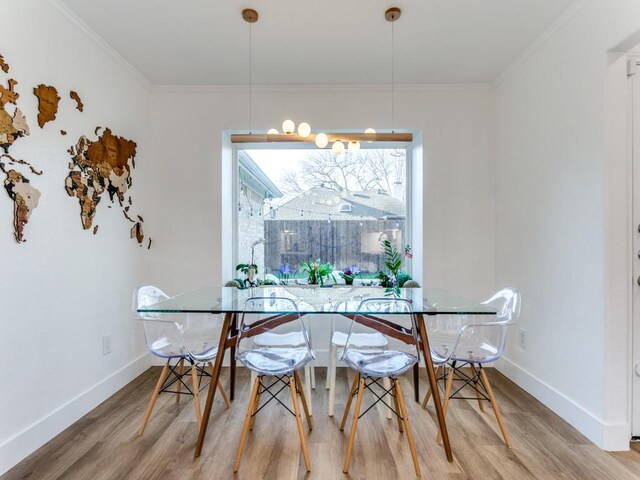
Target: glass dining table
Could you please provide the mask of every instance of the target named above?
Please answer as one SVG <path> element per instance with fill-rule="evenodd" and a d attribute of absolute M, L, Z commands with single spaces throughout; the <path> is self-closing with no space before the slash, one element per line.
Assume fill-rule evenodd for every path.
<path fill-rule="evenodd" d="M 491 307 L 436 288 L 425 288 L 387 289 L 380 287 L 334 285 L 330 287 L 289 285 L 291 286 L 266 286 L 244 289 L 232 287 L 205 287 L 175 296 L 155 304 L 139 308 L 138 313 L 173 314 L 215 314 L 224 316 L 218 346 L 218 354 L 214 364 L 211 381 L 213 386 L 218 382 L 225 352 L 230 351 L 230 398 L 234 398 L 235 382 L 235 352 L 238 334 L 238 315 L 243 312 L 245 302 L 252 297 L 282 297 L 292 299 L 301 315 L 312 315 L 322 322 L 322 317 L 336 314 L 351 317 L 355 315 L 361 302 L 366 299 L 377 298 L 402 298 L 411 303 L 417 326 L 419 348 L 425 363 L 447 460 L 451 462 L 453 458 L 435 372 L 431 357 L 425 316 L 438 315 L 496 315 L 496 310 Z M 216 389 L 209 387 L 194 456 L 200 456 L 205 438 Z M 262 302 L 264 311 L 259 313 L 279 315 L 293 312 L 276 311 L 268 302 Z M 419 369 L 414 368 L 414 387 L 415 399 L 419 402 Z M 283 302 L 274 302 L 275 306 Z M 393 315 L 393 311 L 384 314 Z"/>

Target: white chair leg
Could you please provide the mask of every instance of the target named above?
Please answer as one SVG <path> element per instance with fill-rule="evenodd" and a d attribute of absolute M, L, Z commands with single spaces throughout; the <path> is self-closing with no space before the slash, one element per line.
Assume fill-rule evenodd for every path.
<path fill-rule="evenodd" d="M 310 362 L 310 367 L 311 384 L 311 388 L 314 389 L 316 388 L 315 369 L 315 362 Z"/>
<path fill-rule="evenodd" d="M 383 386 L 386 391 L 390 390 L 391 386 L 390 380 L 388 377 L 384 377 L 386 378 L 383 378 Z M 384 402 L 388 405 L 390 405 L 391 399 L 389 394 L 385 394 L 384 397 Z M 387 420 L 392 418 L 392 413 L 390 409 L 389 408 L 385 408 L 386 412 L 386 416 Z"/>
<path fill-rule="evenodd" d="M 333 345 L 330 344 L 328 359 L 327 366 L 326 385 L 325 386 L 328 391 L 330 389 L 331 375 L 332 369 L 335 368 L 335 363 L 336 359 L 334 358 L 333 351 Z"/>
<path fill-rule="evenodd" d="M 309 363 L 304 367 L 305 381 L 305 394 L 308 400 L 308 404 L 309 414 L 311 417 L 312 413 L 312 381 L 311 374 L 312 368 Z"/>
<path fill-rule="evenodd" d="M 336 381 L 337 359 L 337 347 L 332 344 L 330 348 L 330 357 L 328 370 L 327 374 L 329 378 L 329 397 L 328 414 L 331 418 L 334 414 Z"/>

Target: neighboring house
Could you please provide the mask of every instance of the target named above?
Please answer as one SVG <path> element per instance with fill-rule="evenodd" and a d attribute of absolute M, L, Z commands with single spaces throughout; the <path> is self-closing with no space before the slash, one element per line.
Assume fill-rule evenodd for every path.
<path fill-rule="evenodd" d="M 239 179 L 240 185 L 238 203 L 238 214 L 237 218 L 238 224 L 238 262 L 244 263 L 251 261 L 251 245 L 257 240 L 265 237 L 265 231 L 263 213 L 263 208 L 265 199 L 281 198 L 283 194 L 264 173 L 245 151 L 240 150 L 238 154 Z M 265 264 L 265 247 L 262 243 L 255 248 L 254 262 L 262 269 Z"/>
<path fill-rule="evenodd" d="M 266 264 L 273 272 L 285 263 L 296 270 L 302 261 L 320 259 L 324 262 L 331 262 L 335 269 L 342 270 L 348 266 L 357 265 L 362 272 L 376 272 L 384 267 L 380 243 L 386 237 L 400 249 L 404 246 L 403 232 L 405 227 L 406 209 L 402 200 L 381 192 L 340 192 L 322 187 L 316 187 L 278 206 L 273 207 L 269 215 L 265 216 Z"/>

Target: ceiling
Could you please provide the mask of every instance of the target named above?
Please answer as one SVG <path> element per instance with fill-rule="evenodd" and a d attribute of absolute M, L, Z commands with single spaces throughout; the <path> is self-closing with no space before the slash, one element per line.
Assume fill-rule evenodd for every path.
<path fill-rule="evenodd" d="M 402 16 L 395 24 L 396 66 L 395 82 L 400 84 L 451 83 L 487 83 L 494 79 L 571 6 L 576 0 L 357 0 L 92 0 L 60 0 L 155 85 L 223 85 L 248 83 L 249 25 L 241 19 L 242 8 L 250 7 L 258 10 L 261 19 L 253 25 L 253 83 L 263 85 L 390 84 L 391 24 L 384 20 L 384 11 L 391 6 L 402 7 Z"/>

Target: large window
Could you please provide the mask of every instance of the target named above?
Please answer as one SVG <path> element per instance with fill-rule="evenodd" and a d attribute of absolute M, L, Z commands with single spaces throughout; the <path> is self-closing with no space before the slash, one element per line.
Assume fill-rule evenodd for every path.
<path fill-rule="evenodd" d="M 347 152 L 337 157 L 328 150 L 270 147 L 237 150 L 236 221 L 235 249 L 236 263 L 256 263 L 261 278 L 268 274 L 282 279 L 282 271 L 288 272 L 290 280 L 306 278 L 299 269 L 302 261 L 319 259 L 323 263 L 329 262 L 335 270 L 357 269 L 363 279 L 372 278 L 385 266 L 380 243 L 386 238 L 402 252 L 409 242 L 407 174 L 409 168 L 406 148 L 379 148 L 374 143 L 356 153 Z"/>

